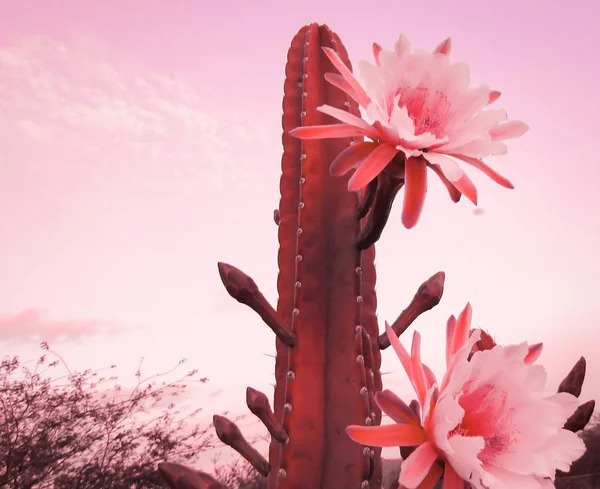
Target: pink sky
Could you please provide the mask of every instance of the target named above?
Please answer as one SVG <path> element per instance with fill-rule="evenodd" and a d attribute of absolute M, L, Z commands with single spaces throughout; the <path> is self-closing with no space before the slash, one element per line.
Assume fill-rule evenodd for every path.
<path fill-rule="evenodd" d="M 469 62 L 474 83 L 485 82 L 504 94 L 497 104 L 532 127 L 525 137 L 509 143 L 509 154 L 487 162 L 511 179 L 517 189 L 508 192 L 474 170 L 469 173 L 479 187 L 481 214 L 467 201 L 453 206 L 441 185 L 432 182 L 420 224 L 409 232 L 401 226 L 398 204 L 377 247 L 379 319 L 392 321 L 409 302 L 420 283 L 440 269 L 447 273 L 446 288 L 442 303 L 414 324 L 423 335 L 423 357 L 439 375 L 443 370 L 443 342 L 446 318 L 472 302 L 475 325 L 489 330 L 500 343 L 545 342 L 541 361 L 547 368 L 552 389 L 582 354 L 588 359 L 588 377 L 580 399 L 600 398 L 599 316 L 600 234 L 598 230 L 600 163 L 595 146 L 600 104 L 596 33 L 599 8 L 592 0 L 565 2 L 483 1 L 377 2 L 377 9 L 355 1 L 304 1 L 225 2 L 140 0 L 95 2 L 27 0 L 1 0 L 0 5 L 0 273 L 0 346 L 3 353 L 35 359 L 40 340 L 48 340 L 73 369 L 100 368 L 116 362 L 123 384 L 131 384 L 141 356 L 148 374 L 170 369 L 182 357 L 211 381 L 198 390 L 194 405 L 205 406 L 206 416 L 228 409 L 243 414 L 246 385 L 271 393 L 274 337 L 253 312 L 229 298 L 219 279 L 216 262 L 226 261 L 251 274 L 271 302 L 276 304 L 277 236 L 271 213 L 278 206 L 281 147 L 281 99 L 286 53 L 293 35 L 307 22 L 326 23 L 341 36 L 354 64 L 369 57 L 373 40 L 389 48 L 403 31 L 417 47 L 431 49 L 449 35 L 453 41 L 453 60 Z M 391 350 L 384 353 L 385 385 L 409 400 L 413 394 Z M 250 417 L 244 432 L 254 434 L 258 426 Z"/>

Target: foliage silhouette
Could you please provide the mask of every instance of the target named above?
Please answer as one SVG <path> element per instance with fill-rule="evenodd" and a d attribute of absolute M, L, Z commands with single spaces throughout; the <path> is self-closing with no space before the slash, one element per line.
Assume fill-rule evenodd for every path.
<path fill-rule="evenodd" d="M 179 412 L 167 398 L 180 395 L 187 386 L 181 381 L 205 383 L 207 378 L 196 378 L 197 371 L 191 371 L 176 381 L 158 383 L 155 379 L 172 372 L 177 368 L 142 380 L 140 370 L 136 373 L 137 385 L 129 392 L 116 384 L 117 377 L 99 377 L 99 373 L 88 370 L 81 373 L 71 371 L 61 357 L 44 342 L 41 348 L 47 351 L 37 361 L 33 370 L 20 364 L 19 357 L 5 357 L 0 364 L 0 489 L 145 489 L 164 488 L 165 484 L 156 470 L 157 462 L 166 458 L 189 462 L 194 460 L 200 451 L 211 446 L 213 437 L 208 434 L 209 426 L 202 428 L 192 422 L 200 409 L 184 417 L 178 417 Z M 51 377 L 48 372 L 62 364 L 69 375 Z M 57 360 L 48 362 L 48 353 L 57 356 Z M 113 382 L 112 390 L 105 386 Z"/>

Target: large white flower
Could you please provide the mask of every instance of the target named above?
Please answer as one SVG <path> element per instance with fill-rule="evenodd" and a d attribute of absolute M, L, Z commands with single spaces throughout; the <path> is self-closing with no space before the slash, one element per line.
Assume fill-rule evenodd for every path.
<path fill-rule="evenodd" d="M 411 52 L 410 42 L 401 35 L 393 52 L 383 51 L 379 45 L 374 45 L 375 66 L 363 60 L 359 66 L 365 87 L 362 86 L 332 48 L 323 48 L 327 56 L 341 74 L 327 73 L 325 79 L 344 91 L 363 107 L 372 124 L 344 110 L 327 105 L 320 106 L 318 110 L 339 120 L 342 124 L 300 127 L 290 131 L 291 135 L 304 139 L 317 139 L 360 136 L 366 136 L 372 140 L 351 145 L 332 162 L 331 173 L 339 176 L 357 168 L 349 181 L 349 190 L 357 190 L 366 186 L 384 170 L 405 178 L 405 191 L 402 220 L 407 228 L 413 227 L 420 217 L 427 188 L 427 167 L 431 168 L 442 180 L 455 202 L 462 194 L 477 204 L 477 189 L 456 161 L 461 161 L 478 168 L 503 187 L 513 188 L 512 184 L 485 164 L 481 158 L 507 153 L 507 148 L 503 140 L 522 136 L 529 128 L 521 121 L 509 121 L 506 111 L 499 109 L 483 110 L 501 95 L 484 85 L 477 88 L 469 88 L 470 74 L 468 65 L 461 63 L 451 63 L 449 59 L 450 39 L 445 40 L 432 52 Z"/>
<path fill-rule="evenodd" d="M 468 304 L 456 321 L 449 321 L 446 351 L 447 371 L 439 388 L 433 372 L 420 361 L 420 334 L 414 333 L 411 354 L 407 352 L 390 327 L 386 325 L 387 334 L 414 387 L 423 412 L 423 422 L 397 397 L 388 390 L 375 395 L 377 403 L 397 424 L 389 426 L 349 426 L 346 431 L 354 441 L 371 446 L 418 446 L 403 464 L 399 483 L 408 489 L 430 489 L 443 474 L 439 460 L 444 462 L 444 489 L 462 489 L 464 480 L 477 489 L 553 489 L 556 470 L 568 471 L 572 463 L 585 453 L 585 444 L 576 434 L 563 428 L 566 421 L 578 406 L 578 399 L 571 394 L 563 392 L 547 397 L 543 395 L 547 374 L 542 366 L 533 364 L 541 352 L 541 344 L 529 346 L 525 343 L 506 346 L 495 346 L 491 349 L 474 352 L 469 362 L 469 356 L 480 337 L 480 330 L 470 331 L 471 309 Z"/>

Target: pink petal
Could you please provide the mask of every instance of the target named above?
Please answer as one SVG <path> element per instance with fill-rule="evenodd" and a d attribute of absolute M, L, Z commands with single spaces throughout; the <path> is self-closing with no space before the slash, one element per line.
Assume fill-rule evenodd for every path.
<path fill-rule="evenodd" d="M 324 78 L 332 85 L 336 87 L 341 90 L 347 94 L 354 100 L 355 100 L 357 103 L 360 97 L 356 92 L 350 85 L 343 76 L 336 73 L 325 73 Z"/>
<path fill-rule="evenodd" d="M 521 121 L 513 120 L 515 121 L 509 121 L 498 125 L 489 131 L 489 133 L 493 140 L 500 140 L 517 138 L 521 136 L 526 133 L 529 129 L 528 125 Z"/>
<path fill-rule="evenodd" d="M 467 340 L 469 335 L 472 313 L 472 309 L 470 303 L 467 304 L 457 319 L 452 338 L 451 355 L 455 354 L 463 346 Z"/>
<path fill-rule="evenodd" d="M 451 40 L 452 39 L 448 38 L 438 45 L 433 52 L 435 54 L 440 54 L 449 55 L 451 50 Z"/>
<path fill-rule="evenodd" d="M 457 182 L 453 182 L 453 184 L 456 188 L 459 191 L 467 197 L 473 204 L 477 205 L 478 197 L 476 188 L 474 184 L 467 174 L 463 174 L 463 175 Z"/>
<path fill-rule="evenodd" d="M 498 140 L 492 140 L 494 141 L 490 141 L 489 150 L 490 148 L 490 155 L 503 155 L 508 153 L 508 148 L 506 144 L 502 141 Z"/>
<path fill-rule="evenodd" d="M 564 420 L 564 421 L 573 414 L 578 407 L 579 401 L 575 396 L 569 393 L 565 392 L 561 392 L 552 395 L 545 398 L 545 401 L 549 402 L 557 406 L 561 412 L 561 421 Z"/>
<path fill-rule="evenodd" d="M 317 108 L 318 111 L 331 116 L 346 124 L 362 129 L 371 138 L 376 140 L 379 136 L 379 132 L 372 126 L 362 119 L 344 110 L 327 105 L 322 105 Z"/>
<path fill-rule="evenodd" d="M 419 419 L 411 408 L 402 401 L 398 396 L 388 389 L 375 393 L 375 400 L 380 409 L 395 422 L 398 423 L 419 424 Z"/>
<path fill-rule="evenodd" d="M 451 350 L 452 346 L 452 340 L 454 333 L 454 329 L 456 325 L 456 319 L 452 314 L 447 321 L 446 334 L 446 359 L 447 367 L 449 367 L 451 362 L 452 352 Z"/>
<path fill-rule="evenodd" d="M 456 203 L 459 201 L 462 195 L 460 191 L 459 192 L 450 181 L 446 178 L 441 169 L 438 165 L 431 164 L 430 167 L 436 174 L 440 179 L 446 188 L 452 201 Z"/>
<path fill-rule="evenodd" d="M 299 139 L 318 139 L 341 138 L 360 136 L 364 136 L 367 135 L 364 130 L 347 124 L 329 124 L 331 125 L 308 126 L 304 126 L 298 127 L 289 131 L 288 134 Z"/>
<path fill-rule="evenodd" d="M 542 351 L 543 347 L 543 343 L 536 343 L 538 344 L 530 345 L 528 353 L 525 358 L 524 361 L 525 364 L 531 364 L 536 361 L 539 357 Z"/>
<path fill-rule="evenodd" d="M 488 105 L 493 103 L 494 102 L 501 96 L 501 92 L 495 90 L 491 90 L 493 91 L 490 91 L 489 96 Z"/>
<path fill-rule="evenodd" d="M 463 194 L 477 206 L 477 191 L 475 185 L 454 160 L 438 153 L 429 152 L 423 155 L 432 165 L 437 165 L 445 176 L 456 189 Z"/>
<path fill-rule="evenodd" d="M 425 399 L 427 392 L 427 381 L 423 367 L 420 354 L 420 350 L 421 338 L 419 332 L 414 331 L 411 352 L 411 368 L 416 391 L 419 402 L 423 407 L 425 404 Z"/>
<path fill-rule="evenodd" d="M 442 466 L 438 463 L 434 463 L 431 468 L 429 472 L 418 487 L 417 489 L 434 489 L 435 485 L 439 480 L 442 475 L 443 471 Z"/>
<path fill-rule="evenodd" d="M 413 399 L 410 403 L 409 406 L 413 411 L 418 418 L 420 423 L 420 406 L 417 400 Z"/>
<path fill-rule="evenodd" d="M 449 438 L 448 442 L 454 452 L 450 455 L 446 455 L 448 460 L 457 474 L 465 480 L 476 477 L 476 472 L 480 469 L 481 463 L 478 456 L 485 446 L 485 441 L 483 437 L 479 436 L 470 436 L 454 435 Z"/>
<path fill-rule="evenodd" d="M 393 146 L 384 143 L 379 145 L 371 152 L 357 169 L 348 182 L 348 190 L 355 191 L 366 186 L 381 173 L 384 169 L 399 151 Z"/>
<path fill-rule="evenodd" d="M 481 481 L 485 484 L 491 484 L 493 480 L 495 483 L 492 487 L 496 486 L 524 489 L 541 489 L 544 487 L 549 487 L 542 485 L 539 481 L 540 479 L 531 474 L 524 475 L 513 472 L 502 467 L 491 465 L 484 470 L 490 474 Z M 550 487 L 555 488 L 554 483 Z M 579 489 L 583 489 L 580 486 Z"/>
<path fill-rule="evenodd" d="M 458 154 L 451 154 L 448 156 L 452 156 L 465 162 L 473 166 L 478 169 L 484 173 L 494 181 L 505 188 L 514 189 L 513 184 L 507 179 L 488 166 L 480 159 Z"/>
<path fill-rule="evenodd" d="M 435 384 L 437 384 L 437 380 L 434 373 L 433 372 L 427 365 L 423 364 L 422 363 L 427 380 L 427 388 L 429 388 Z"/>
<path fill-rule="evenodd" d="M 445 468 L 443 482 L 443 489 L 464 489 L 464 481 L 456 472 L 448 462 L 445 463 Z"/>
<path fill-rule="evenodd" d="M 427 430 L 431 440 L 438 449 L 445 454 L 452 453 L 452 449 L 448 442 L 450 432 L 456 428 L 463 419 L 465 412 L 456 399 L 457 396 L 453 393 L 446 390 L 442 386 L 442 395 L 429 415 L 427 426 Z M 448 385 L 453 384 L 454 379 L 448 380 L 448 375 L 446 375 L 443 383 Z M 452 385 L 454 392 L 458 392 L 462 387 L 462 385 Z"/>
<path fill-rule="evenodd" d="M 339 154 L 333 161 L 330 166 L 330 174 L 333 176 L 340 176 L 345 174 L 352 169 L 358 166 L 368 155 L 372 151 L 377 147 L 378 143 L 368 141 L 364 142 L 361 142 L 350 145 Z"/>
<path fill-rule="evenodd" d="M 373 53 L 374 57 L 377 67 L 380 67 L 381 65 L 379 58 L 379 54 L 381 53 L 382 49 L 382 48 L 379 44 L 375 43 L 373 43 L 372 50 L 373 48 Z"/>
<path fill-rule="evenodd" d="M 371 101 L 367 93 L 352 73 L 333 49 L 326 47 L 322 47 L 323 50 L 336 69 L 338 70 L 355 92 L 358 97 L 357 102 L 365 108 Z"/>
<path fill-rule="evenodd" d="M 411 52 L 411 45 L 407 38 L 403 35 L 400 35 L 394 47 L 394 50 L 397 57 L 402 57 L 407 54 Z"/>
<path fill-rule="evenodd" d="M 407 229 L 414 227 L 417 223 L 421 214 L 424 204 L 427 188 L 427 169 L 425 160 L 421 158 L 410 158 L 406 161 L 405 172 L 405 189 L 403 206 L 402 211 L 402 222 Z"/>
<path fill-rule="evenodd" d="M 420 142 L 420 137 L 415 135 L 415 128 L 413 119 L 409 115 L 408 110 L 405 106 L 399 107 L 396 102 L 390 115 L 390 125 L 395 129 L 399 136 L 408 143 Z M 421 148 L 428 147 L 428 144 L 421 145 L 410 148 L 413 149 L 416 147 Z M 425 141 L 426 143 L 430 141 Z"/>
<path fill-rule="evenodd" d="M 435 450 L 430 442 L 425 442 L 416 448 L 416 449 L 402 464 L 399 482 L 401 486 L 404 486 L 408 489 L 416 489 L 426 477 L 439 455 Z"/>
<path fill-rule="evenodd" d="M 396 146 L 401 141 L 398 135 L 398 131 L 389 127 L 389 125 L 383 125 L 379 120 L 375 120 L 373 125 L 377 129 L 381 136 L 381 139 L 389 144 Z"/>
<path fill-rule="evenodd" d="M 467 340 L 461 348 L 450 356 L 450 364 L 442 381 L 442 384 L 439 390 L 443 391 L 447 388 L 449 383 L 456 382 L 455 370 L 462 362 L 463 366 L 466 363 L 474 345 L 479 341 L 481 336 L 481 329 L 473 329 L 469 335 Z"/>
<path fill-rule="evenodd" d="M 430 388 L 428 389 L 423 407 L 423 426 L 428 426 L 431 413 L 439 399 L 439 388 L 437 384 L 435 384 Z"/>
<path fill-rule="evenodd" d="M 449 154 L 451 153 L 465 155 L 476 158 L 481 158 L 486 157 L 492 154 L 493 141 L 489 138 L 472 139 L 468 142 L 459 146 L 455 144 L 441 146 L 436 150 L 442 153 Z"/>
<path fill-rule="evenodd" d="M 439 75 L 439 80 L 437 84 L 439 92 L 446 94 L 449 100 L 461 100 L 462 96 L 469 87 L 470 81 L 470 70 L 469 65 L 463 62 L 450 64 L 443 72 L 436 76 L 436 79 Z M 439 98 L 440 102 L 444 102 L 444 98 Z M 462 105 L 459 101 L 458 103 Z"/>
<path fill-rule="evenodd" d="M 347 427 L 345 431 L 351 439 L 358 443 L 369 446 L 382 447 L 416 446 L 427 441 L 427 435 L 425 431 L 422 427 L 411 424 L 394 424 L 383 426 L 365 426 L 351 425 Z"/>
<path fill-rule="evenodd" d="M 584 442 L 577 434 L 565 429 L 560 429 L 557 434 L 548 440 L 549 451 L 556 468 L 565 472 L 568 472 L 572 463 L 582 457 L 586 451 L 586 447 Z"/>
<path fill-rule="evenodd" d="M 460 125 L 464 121 L 468 120 L 475 114 L 488 104 L 490 90 L 486 85 L 481 85 L 480 87 L 466 91 L 457 101 L 457 106 L 453 109 L 453 113 L 451 117 L 451 121 Z"/>
<path fill-rule="evenodd" d="M 412 361 L 410 356 L 402 344 L 398 337 L 386 321 L 385 324 L 386 333 L 390 342 L 390 343 L 401 362 L 409 378 L 412 383 L 412 368 L 411 363 Z"/>

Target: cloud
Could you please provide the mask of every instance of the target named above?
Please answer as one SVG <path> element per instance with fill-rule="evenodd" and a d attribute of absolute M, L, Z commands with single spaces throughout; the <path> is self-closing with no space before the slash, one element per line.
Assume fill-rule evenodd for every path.
<path fill-rule="evenodd" d="M 246 185 L 253 176 L 253 158 L 261 165 L 260 150 L 248 155 L 240 162 L 241 148 L 279 145 L 280 133 L 269 137 L 269 132 L 255 119 L 251 123 L 209 88 L 179 78 L 162 75 L 128 61 L 119 61 L 117 53 L 111 54 L 97 42 L 78 39 L 67 44 L 43 36 L 33 36 L 0 48 L 0 130 L 9 137 L 11 133 L 37 143 L 44 142 L 52 149 L 67 148 L 88 155 L 100 154 L 103 161 L 124 161 L 163 165 L 172 178 L 198 178 L 223 188 L 226 179 L 228 185 Z"/>
<path fill-rule="evenodd" d="M 103 334 L 118 334 L 122 329 L 114 323 L 92 319 L 49 319 L 44 311 L 37 309 L 27 309 L 15 314 L 0 314 L 0 342 L 20 342 L 24 340 L 46 341 L 50 342 L 65 341 L 76 341 L 88 336 L 93 336 Z"/>

